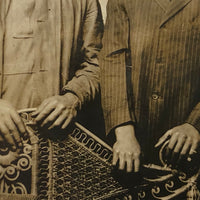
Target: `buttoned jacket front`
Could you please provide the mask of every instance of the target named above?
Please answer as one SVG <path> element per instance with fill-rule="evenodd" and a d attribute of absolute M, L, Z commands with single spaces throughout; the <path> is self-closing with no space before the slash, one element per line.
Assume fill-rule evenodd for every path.
<path fill-rule="evenodd" d="M 101 80 L 102 102 L 106 124 L 107 134 L 115 127 L 121 124 L 132 121 L 134 123 L 138 137 L 144 142 L 150 144 L 152 149 L 158 138 L 171 128 L 178 125 L 188 122 L 200 130 L 200 46 L 200 0 L 181 0 L 173 1 L 168 4 L 163 0 L 116 0 L 110 0 L 108 4 L 108 15 L 103 42 L 103 50 L 101 56 Z"/>

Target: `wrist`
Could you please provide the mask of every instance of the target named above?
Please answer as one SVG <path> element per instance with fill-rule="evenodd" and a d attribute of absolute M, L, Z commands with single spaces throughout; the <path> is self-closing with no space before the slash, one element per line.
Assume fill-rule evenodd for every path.
<path fill-rule="evenodd" d="M 135 137 L 135 133 L 134 126 L 130 124 L 129 125 L 121 126 L 117 127 L 115 130 L 115 134 L 117 141 L 124 140 L 129 140 L 137 138 Z"/>
<path fill-rule="evenodd" d="M 78 108 L 79 110 L 81 107 L 81 103 L 77 95 L 71 92 L 69 92 L 65 93 L 64 95 L 62 95 L 66 100 L 67 101 L 73 102 L 74 107 Z"/>

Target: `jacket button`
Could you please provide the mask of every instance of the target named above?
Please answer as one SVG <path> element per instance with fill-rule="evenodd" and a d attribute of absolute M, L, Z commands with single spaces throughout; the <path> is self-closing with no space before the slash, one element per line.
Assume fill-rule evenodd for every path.
<path fill-rule="evenodd" d="M 159 99 L 159 95 L 155 94 L 152 94 L 152 99 L 154 100 L 158 100 Z"/>

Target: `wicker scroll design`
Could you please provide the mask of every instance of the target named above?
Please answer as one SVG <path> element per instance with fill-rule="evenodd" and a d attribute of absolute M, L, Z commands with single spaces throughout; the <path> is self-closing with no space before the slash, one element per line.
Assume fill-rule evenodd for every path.
<path fill-rule="evenodd" d="M 66 200 L 70 199 L 79 200 L 89 200 L 96 199 L 94 200 L 112 199 L 121 196 L 125 196 L 128 191 L 127 189 L 122 187 L 111 175 L 111 166 L 110 162 L 112 158 L 112 152 L 109 146 L 104 143 L 83 127 L 79 124 L 75 122 L 75 127 L 73 127 L 68 137 L 64 140 L 52 141 L 53 167 L 53 194 L 52 199 L 61 199 Z"/>
<path fill-rule="evenodd" d="M 6 199 L 9 197 L 7 196 L 2 197 L 2 195 L 9 194 L 13 195 L 17 197 L 22 196 L 27 198 L 25 199 L 29 199 L 28 195 L 30 194 L 30 197 L 33 197 L 37 195 L 37 190 L 36 186 L 37 182 L 37 167 L 38 145 L 38 139 L 35 131 L 31 126 L 32 122 L 30 117 L 29 112 L 19 112 L 27 128 L 27 134 L 22 138 L 23 148 L 19 149 L 15 152 L 9 150 L 8 146 L 1 146 L 0 151 L 0 198 Z"/>
<path fill-rule="evenodd" d="M 14 153 L 5 147 L 0 147 L 0 199 L 11 199 L 15 196 L 18 199 L 28 199 L 49 200 L 66 200 L 70 199 L 85 200 L 126 199 L 130 198 L 141 200 L 164 200 L 177 199 L 200 200 L 200 195 L 197 181 L 199 180 L 200 172 L 199 165 L 193 165 L 193 163 L 186 162 L 184 166 L 188 169 L 187 171 L 174 169 L 166 165 L 162 156 L 166 146 L 167 142 L 162 147 L 159 155 L 162 165 L 160 166 L 152 164 L 143 165 L 141 171 L 142 177 L 135 187 L 127 187 L 112 176 L 112 167 L 111 163 L 112 157 L 112 148 L 105 143 L 78 123 L 75 123 L 71 130 L 60 139 L 50 140 L 41 136 L 31 116 L 31 112 L 35 109 L 28 109 L 19 112 L 27 128 L 28 137 L 23 137 L 23 148 Z M 2 197 L 2 194 L 7 194 L 6 198 Z M 135 178 L 130 180 L 134 182 Z M 12 198 L 8 198 L 9 194 Z"/>
<path fill-rule="evenodd" d="M 132 188 L 121 187 L 115 183 L 117 187 L 115 188 L 119 200 L 121 195 L 121 199 L 124 199 L 124 196 L 128 197 L 132 196 L 132 199 L 147 200 L 155 199 L 162 200 L 177 199 L 200 200 L 200 195 L 199 188 L 197 188 L 197 182 L 199 178 L 200 174 L 200 170 L 198 165 L 193 166 L 194 162 L 189 161 L 185 161 L 184 165 L 187 170 L 185 171 L 175 169 L 167 165 L 164 161 L 162 155 L 166 148 L 165 148 L 168 143 L 168 140 L 162 147 L 159 152 L 159 156 L 162 166 L 157 165 L 153 164 L 143 165 L 141 171 L 142 178 L 138 184 Z M 83 146 L 89 151 L 93 153 L 98 157 L 104 162 L 108 164 L 108 168 L 112 167 L 107 163 L 111 163 L 112 157 L 112 149 L 106 144 L 83 127 L 80 124 L 76 123 L 76 127 L 72 133 L 70 137 L 77 142 L 78 142 Z M 107 199 L 116 197 L 117 195 L 115 195 L 111 192 L 109 198 L 109 194 L 102 195 L 102 199 Z M 110 174 L 106 177 L 109 179 Z M 107 173 L 110 173 L 109 168 Z M 91 197 L 86 199 L 92 199 Z M 113 184 L 114 182 L 110 183 Z"/>
<path fill-rule="evenodd" d="M 162 164 L 162 167 L 150 164 L 151 165 L 144 165 L 145 169 L 150 169 L 149 174 L 150 176 L 153 171 L 158 175 L 154 174 L 154 178 L 147 175 L 144 177 L 144 181 L 150 186 L 153 185 L 153 186 L 150 191 L 151 191 L 152 198 L 161 200 L 176 199 L 199 200 L 200 200 L 200 192 L 197 183 L 200 176 L 200 163 L 198 163 L 199 159 L 197 157 L 197 161 L 193 161 L 190 159 L 184 161 L 182 170 L 180 169 L 173 169 L 165 163 L 163 157 L 163 153 L 166 149 L 166 147 L 169 141 L 166 141 L 162 147 L 161 148 L 159 153 L 159 157 Z M 141 199 L 146 199 L 145 197 L 145 193 L 144 190 L 141 196 Z"/>

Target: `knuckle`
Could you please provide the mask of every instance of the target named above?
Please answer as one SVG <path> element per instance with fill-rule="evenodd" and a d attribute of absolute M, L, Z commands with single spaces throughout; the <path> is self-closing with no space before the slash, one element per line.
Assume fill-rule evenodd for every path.
<path fill-rule="evenodd" d="M 188 137 L 184 134 L 180 134 L 179 137 L 179 139 L 186 139 Z"/>
<path fill-rule="evenodd" d="M 120 151 L 119 153 L 120 157 L 124 158 L 125 154 L 125 152 Z"/>
<path fill-rule="evenodd" d="M 114 145 L 113 150 L 114 153 L 119 153 L 119 149 Z"/>
<path fill-rule="evenodd" d="M 190 144 L 191 144 L 193 140 L 191 139 L 193 138 L 189 137 L 187 139 Z"/>
<path fill-rule="evenodd" d="M 4 134 L 5 139 L 9 140 L 9 142 L 12 137 L 10 134 L 9 134 Z"/>
<path fill-rule="evenodd" d="M 52 107 L 53 106 L 58 105 L 58 103 L 57 99 L 53 99 L 51 102 Z"/>
<path fill-rule="evenodd" d="M 134 155 L 134 158 L 136 158 L 140 156 L 140 152 L 136 152 L 132 155 Z"/>
<path fill-rule="evenodd" d="M 174 133 L 172 134 L 176 137 L 179 136 L 180 133 L 177 131 Z"/>
<path fill-rule="evenodd" d="M 16 132 L 16 131 L 15 127 L 12 126 L 8 128 L 9 132 L 13 134 L 17 133 Z"/>
<path fill-rule="evenodd" d="M 49 116 L 46 120 L 46 122 L 51 122 L 55 119 L 54 118 L 53 116 Z"/>
<path fill-rule="evenodd" d="M 56 106 L 61 110 L 65 110 L 66 108 L 64 104 L 63 103 L 60 103 Z"/>
<path fill-rule="evenodd" d="M 19 124 L 23 123 L 22 122 L 20 118 L 16 118 L 15 123 Z"/>

